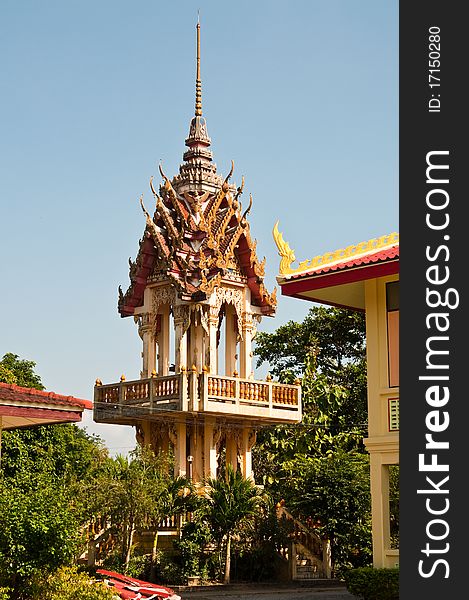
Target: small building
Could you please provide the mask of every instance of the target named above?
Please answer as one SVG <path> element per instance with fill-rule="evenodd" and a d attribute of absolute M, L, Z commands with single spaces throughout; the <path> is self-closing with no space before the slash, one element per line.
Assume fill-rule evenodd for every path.
<path fill-rule="evenodd" d="M 0 382 L 0 449 L 1 447 L 1 434 L 3 430 L 29 427 L 48 424 L 69 423 L 81 422 L 83 410 L 93 408 L 92 402 L 74 397 L 57 394 L 53 392 L 39 390 Z"/>
<path fill-rule="evenodd" d="M 129 285 L 125 293 L 119 288 L 118 311 L 122 318 L 133 318 L 142 341 L 142 366 L 140 374 L 129 381 L 122 376 L 120 382 L 105 384 L 97 379 L 94 398 L 94 421 L 101 423 L 127 424 L 135 427 L 138 442 L 151 447 L 156 452 L 174 449 L 175 475 L 189 475 L 196 481 L 216 476 L 220 455 L 246 478 L 252 478 L 251 451 L 256 438 L 256 428 L 268 424 L 300 422 L 302 417 L 300 386 L 282 384 L 269 380 L 254 380 L 252 342 L 257 327 L 263 317 L 273 317 L 276 309 L 276 289 L 269 293 L 264 283 L 265 259 L 259 259 L 248 219 L 253 204 L 252 196 L 243 204 L 244 176 L 238 186 L 231 182 L 234 164 L 223 177 L 212 160 L 211 142 L 202 112 L 202 87 L 200 75 L 200 25 L 197 23 L 197 48 L 195 113 L 190 123 L 183 160 L 178 173 L 170 179 L 159 166 L 162 184 L 156 189 L 151 178 L 149 184 L 153 206 L 140 200 L 146 223 L 142 238 L 138 241 L 136 259 L 129 261 Z"/>
<path fill-rule="evenodd" d="M 283 295 L 298 298 L 312 302 L 363 311 L 366 315 L 368 401 L 368 437 L 363 441 L 370 455 L 370 466 L 372 509 L 373 561 L 375 567 L 395 567 L 399 560 L 399 551 L 391 542 L 389 494 L 389 469 L 399 464 L 399 235 L 395 233 L 343 248 L 300 262 L 298 266 L 294 266 L 295 254 L 279 231 L 277 222 L 274 228 L 274 237 L 281 259 L 278 280 Z"/>

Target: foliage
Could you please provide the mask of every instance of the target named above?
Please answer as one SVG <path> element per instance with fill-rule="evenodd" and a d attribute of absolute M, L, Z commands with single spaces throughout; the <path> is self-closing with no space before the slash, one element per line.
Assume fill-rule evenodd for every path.
<path fill-rule="evenodd" d="M 346 567 L 368 565 L 371 555 L 371 513 L 369 479 L 369 464 L 368 457 L 360 454 L 337 451 L 326 456 L 311 458 L 301 458 L 290 465 L 290 476 L 286 476 L 288 484 L 284 486 L 286 504 L 292 513 L 304 522 L 309 522 L 322 537 L 330 540 L 333 565 L 336 570 Z"/>
<path fill-rule="evenodd" d="M 291 321 L 277 329 L 274 333 L 257 333 L 255 340 L 255 353 L 258 357 L 257 367 L 267 361 L 273 376 L 286 383 L 292 383 L 297 378 L 303 378 L 302 386 L 313 375 L 317 387 L 320 383 L 324 389 L 315 391 L 327 393 L 328 389 L 335 395 L 340 395 L 340 413 L 348 429 L 363 428 L 367 422 L 367 404 L 365 334 L 365 319 L 362 313 L 345 309 L 318 307 L 313 307 L 301 324 Z M 315 405 L 316 397 L 306 395 L 304 410 L 307 417 Z M 338 428 L 339 422 L 332 422 L 331 426 Z"/>
<path fill-rule="evenodd" d="M 172 556 L 168 554 L 162 554 L 159 558 L 156 567 L 156 572 L 157 582 L 163 585 L 181 585 L 185 583 L 179 562 Z"/>
<path fill-rule="evenodd" d="M 259 365 L 268 360 L 273 374 L 288 383 L 301 376 L 303 415 L 302 424 L 268 427 L 259 432 L 253 455 L 256 476 L 277 500 L 284 500 L 289 511 L 303 522 L 312 524 L 319 534 L 330 541 L 333 564 L 336 571 L 346 567 L 368 565 L 371 557 L 371 530 L 368 456 L 365 452 L 363 441 L 367 427 L 367 406 L 365 340 L 365 323 L 363 314 L 347 310 L 316 307 L 311 309 L 303 323 L 290 322 L 270 334 L 257 334 L 256 339 L 256 351 Z"/>
<path fill-rule="evenodd" d="M 15 384 L 19 386 L 33 388 L 41 390 L 45 389 L 41 381 L 40 376 L 35 373 L 34 370 L 36 363 L 28 360 L 20 359 L 18 355 L 11 353 L 6 353 L 0 362 L 0 382 Z"/>
<path fill-rule="evenodd" d="M 317 370 L 317 357 L 313 353 L 305 358 L 305 371 L 302 381 L 303 418 L 301 424 L 295 426 L 287 425 L 266 428 L 259 433 L 258 442 L 253 452 L 256 475 L 275 494 L 280 498 L 284 496 L 283 485 L 288 486 L 288 479 L 295 470 L 294 463 L 305 457 L 322 457 L 338 451 L 357 451 L 363 454 L 363 445 L 362 441 L 365 431 L 363 426 L 351 426 L 344 405 L 348 398 L 348 392 L 343 386 L 330 382 L 326 376 Z"/>
<path fill-rule="evenodd" d="M 293 520 L 284 518 L 278 519 L 277 508 L 272 498 L 266 494 L 266 500 L 261 511 L 255 517 L 253 526 L 247 529 L 241 529 L 240 533 L 233 539 L 233 578 L 239 581 L 271 581 L 276 579 L 278 575 L 278 570 L 282 562 L 281 556 L 284 550 L 288 548 L 294 527 Z"/>
<path fill-rule="evenodd" d="M 161 483 L 161 462 L 150 451 L 138 449 L 128 457 L 119 455 L 114 459 L 109 459 L 101 472 L 95 480 L 91 482 L 91 488 L 88 493 L 96 492 L 96 504 L 93 509 L 103 515 L 109 517 L 115 534 L 118 539 L 121 552 L 121 559 L 126 568 L 130 561 L 135 531 L 143 528 L 150 522 L 154 509 L 154 503 L 153 494 L 157 494 Z"/>
<path fill-rule="evenodd" d="M 80 493 L 83 488 L 83 482 L 92 477 L 106 459 L 107 452 L 99 438 L 91 436 L 75 425 L 59 425 L 55 424 L 3 432 L 2 439 L 2 459 L 0 473 L 0 582 L 14 587 L 15 598 L 22 590 L 26 590 L 32 577 L 40 571 L 47 573 L 74 560 L 82 542 L 81 530 L 86 514 L 87 497 Z M 44 388 L 39 377 L 34 371 L 35 362 L 20 359 L 17 355 L 6 353 L 0 364 L 5 375 L 6 369 L 18 385 L 40 389 Z"/>
<path fill-rule="evenodd" d="M 182 576 L 187 580 L 188 577 L 198 577 L 204 580 L 208 579 L 210 567 L 210 553 L 207 553 L 206 548 L 213 539 L 212 533 L 207 523 L 202 521 L 188 521 L 183 527 L 181 533 L 181 538 L 174 543 L 174 545 L 179 554 L 181 565 Z"/>
<path fill-rule="evenodd" d="M 0 587 L 0 600 L 9 600 L 10 598 L 10 594 L 12 591 L 12 589 L 10 588 L 4 587 Z"/>
<path fill-rule="evenodd" d="M 312 307 L 302 323 L 291 321 L 280 327 L 273 333 L 258 332 L 255 339 L 256 343 L 255 353 L 258 357 L 257 366 L 267 361 L 270 366 L 272 375 L 281 378 L 286 373 L 291 373 L 296 377 L 301 377 L 305 369 L 307 355 L 313 348 L 317 354 L 318 362 L 323 373 L 334 380 L 341 378 L 341 371 L 350 362 L 359 362 L 365 355 L 365 321 L 362 313 L 345 309 L 318 307 Z"/>
<path fill-rule="evenodd" d="M 220 564 L 224 561 L 225 568 L 224 573 L 224 583 L 229 583 L 230 577 L 231 542 L 234 535 L 239 532 L 241 528 L 249 528 L 253 524 L 255 516 L 257 515 L 264 500 L 263 494 L 252 480 L 244 478 L 239 470 L 235 472 L 231 465 L 227 465 L 225 478 L 211 478 L 206 481 L 205 488 L 205 497 L 206 501 L 200 510 L 200 518 L 209 525 L 218 547 Z"/>
<path fill-rule="evenodd" d="M 345 572 L 344 577 L 348 591 L 353 594 L 366 600 L 398 600 L 399 596 L 399 568 L 392 569 L 365 567 L 363 568 L 352 569 Z"/>
<path fill-rule="evenodd" d="M 390 517 L 390 541 L 392 549 L 399 549 L 399 477 L 400 469 L 399 465 L 389 465 L 389 495 Z"/>
<path fill-rule="evenodd" d="M 120 550 L 120 560 L 125 572 L 128 571 L 134 548 L 134 538 L 137 531 L 145 529 L 153 529 L 154 539 L 152 558 L 153 568 L 149 578 L 154 580 L 157 554 L 157 526 L 162 520 L 191 509 L 193 502 L 190 483 L 186 477 L 176 477 L 171 476 L 172 466 L 167 456 L 163 453 L 155 455 L 149 447 L 139 447 L 127 457 L 118 456 L 114 459 L 108 459 L 96 477 L 90 481 L 85 495 L 95 500 L 90 504 L 90 518 L 94 514 L 107 518 L 117 539 Z"/>
<path fill-rule="evenodd" d="M 129 563 L 126 570 L 126 574 L 132 577 L 143 580 L 149 581 L 151 565 L 151 556 L 146 554 L 142 554 L 138 555 L 136 554 L 131 557 Z M 157 556 L 157 559 L 161 557 L 160 552 Z M 117 569 L 118 572 L 121 569 Z"/>
<path fill-rule="evenodd" d="M 89 577 L 86 573 L 78 571 L 77 567 L 61 567 L 56 571 L 47 575 L 46 577 L 41 576 L 36 578 L 34 590 L 30 600 L 114 600 L 116 596 L 111 587 L 109 587 L 103 582 L 99 582 Z"/>
<path fill-rule="evenodd" d="M 32 473 L 8 479 L 4 478 L 0 479 L 0 569 L 1 575 L 0 582 L 19 590 L 34 573 L 40 570 L 49 570 L 71 562 L 75 556 L 80 541 L 79 526 L 70 491 L 62 481 L 54 481 L 43 474 Z"/>
<path fill-rule="evenodd" d="M 74 424 L 55 424 L 38 426 L 26 429 L 18 429 L 4 432 L 2 438 L 2 470 L 5 477 L 13 477 L 20 473 L 46 472 L 55 478 L 65 477 L 67 480 L 82 481 L 93 474 L 107 458 L 107 450 L 99 437 L 91 435 Z"/>

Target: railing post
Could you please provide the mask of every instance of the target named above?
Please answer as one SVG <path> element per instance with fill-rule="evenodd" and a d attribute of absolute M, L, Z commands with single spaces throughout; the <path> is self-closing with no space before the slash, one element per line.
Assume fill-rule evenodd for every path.
<path fill-rule="evenodd" d="M 188 410 L 188 400 L 187 377 L 187 373 L 185 367 L 181 367 L 180 373 L 179 378 L 180 376 L 180 389 L 179 394 L 181 406 L 181 410 L 185 412 Z"/>
<path fill-rule="evenodd" d="M 209 371 L 205 369 L 201 375 L 202 379 L 202 384 L 200 390 L 199 406 L 199 410 L 205 411 L 207 410 L 208 396 L 208 379 L 210 375 Z"/>
<path fill-rule="evenodd" d="M 198 377 L 197 368 L 194 364 L 191 369 L 190 380 L 190 408 L 193 412 L 198 410 Z"/>
<path fill-rule="evenodd" d="M 119 414 L 122 415 L 123 411 L 124 404 L 125 398 L 125 379 L 120 378 L 122 379 L 119 385 Z"/>

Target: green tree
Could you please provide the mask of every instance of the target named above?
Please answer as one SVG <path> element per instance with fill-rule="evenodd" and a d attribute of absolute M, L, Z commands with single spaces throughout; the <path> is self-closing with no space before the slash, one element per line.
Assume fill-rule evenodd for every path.
<path fill-rule="evenodd" d="M 30 360 L 20 359 L 18 355 L 11 353 L 6 353 L 0 362 L 0 382 L 15 384 L 24 387 L 28 387 L 43 390 L 45 389 L 41 381 L 41 377 L 34 372 L 35 362 Z"/>
<path fill-rule="evenodd" d="M 197 502 L 192 483 L 188 478 L 183 476 L 175 477 L 171 477 L 165 472 L 160 471 L 159 484 L 153 488 L 153 505 L 151 509 L 150 517 L 149 521 L 153 529 L 153 539 L 150 574 L 151 580 L 155 582 L 156 576 L 156 568 L 159 524 L 165 519 L 180 515 L 188 511 L 194 510 L 197 506 Z"/>
<path fill-rule="evenodd" d="M 66 477 L 68 481 L 83 481 L 93 473 L 106 459 L 108 452 L 99 436 L 91 435 L 74 424 L 51 424 L 16 430 L 4 431 L 2 438 L 2 461 L 1 466 L 4 477 L 15 477 L 19 472 L 30 473 L 47 472 L 54 477 Z"/>
<path fill-rule="evenodd" d="M 355 362 L 360 361 L 365 356 L 365 319 L 362 313 L 345 309 L 318 307 L 312 307 L 302 323 L 291 321 L 281 326 L 273 333 L 258 332 L 255 339 L 256 345 L 255 353 L 258 357 L 257 367 L 266 361 L 271 368 L 272 375 L 281 378 L 284 373 L 291 372 L 297 377 L 301 377 L 305 369 L 307 354 L 311 349 L 315 349 L 320 370 L 334 379 L 340 377 L 341 371 L 350 361 Z"/>
<path fill-rule="evenodd" d="M 369 476 L 369 461 L 367 456 L 356 452 L 337 451 L 321 457 L 298 457 L 294 462 L 284 466 L 284 474 L 287 484 L 283 489 L 286 504 L 291 512 L 304 522 L 312 524 L 323 539 L 330 540 L 332 563 L 334 570 L 368 565 L 371 557 L 371 514 Z"/>
<path fill-rule="evenodd" d="M 138 448 L 127 457 L 121 456 L 108 460 L 105 467 L 91 484 L 89 495 L 95 495 L 96 501 L 93 507 L 93 512 L 109 518 L 112 527 L 119 541 L 121 563 L 126 571 L 133 552 L 135 535 L 138 530 L 151 529 L 154 533 L 154 540 L 152 556 L 153 566 L 156 560 L 157 537 L 158 533 L 157 526 L 164 518 L 170 517 L 183 511 L 185 506 L 189 483 L 186 478 L 173 478 L 170 474 L 171 465 L 167 456 L 163 453 L 155 455 L 149 447 Z"/>
<path fill-rule="evenodd" d="M 74 500 L 70 490 L 63 482 L 54 480 L 48 474 L 22 473 L 14 478 L 0 478 L 0 583 L 13 588 L 19 595 L 35 572 L 52 570 L 63 564 L 69 564 L 76 556 L 80 541 L 80 524 L 74 506 Z"/>
<path fill-rule="evenodd" d="M 200 518 L 209 524 L 217 543 L 220 558 L 224 553 L 224 562 L 225 566 L 223 579 L 224 583 L 230 583 L 231 557 L 231 544 L 233 536 L 243 527 L 250 526 L 261 509 L 264 498 L 262 493 L 252 480 L 244 478 L 239 470 L 235 472 L 231 465 L 227 465 L 225 478 L 211 478 L 207 480 L 205 487 L 205 497 L 206 501 L 201 508 Z"/>
<path fill-rule="evenodd" d="M 268 363 L 272 375 L 281 381 L 291 383 L 296 378 L 303 378 L 309 362 L 314 355 L 314 373 L 316 377 L 322 375 L 329 386 L 340 386 L 342 392 L 341 413 L 347 417 L 347 422 L 352 427 L 367 424 L 366 350 L 365 319 L 362 313 L 345 309 L 318 307 L 312 307 L 302 323 L 290 321 L 272 333 L 258 332 L 255 339 L 255 353 L 257 357 L 257 366 Z"/>
<path fill-rule="evenodd" d="M 290 322 L 272 334 L 259 334 L 256 339 L 256 353 L 259 357 L 258 364 L 267 361 L 272 365 L 272 373 L 284 381 L 291 381 L 295 377 L 301 376 L 303 411 L 302 424 L 264 428 L 258 435 L 258 442 L 254 449 L 254 464 L 256 475 L 277 500 L 285 499 L 288 510 L 301 520 L 316 524 L 319 533 L 331 543 L 332 558 L 336 568 L 349 565 L 358 566 L 369 562 L 371 545 L 370 522 L 368 458 L 362 441 L 367 429 L 367 404 L 364 318 L 362 314 L 341 309 L 328 309 L 321 307 L 312 309 L 303 323 Z"/>
<path fill-rule="evenodd" d="M 362 440 L 367 428 L 364 424 L 354 425 L 350 422 L 350 417 L 345 407 L 349 398 L 348 391 L 344 386 L 329 380 L 328 376 L 317 370 L 317 356 L 312 351 L 305 359 L 305 371 L 301 380 L 302 392 L 303 416 L 302 422 L 297 425 L 283 425 L 262 429 L 258 435 L 258 441 L 253 452 L 256 477 L 276 492 L 282 494 L 282 483 L 278 484 L 282 478 L 285 479 L 284 465 L 293 464 L 296 459 L 314 456 L 319 457 L 327 455 L 337 450 L 364 452 Z"/>
<path fill-rule="evenodd" d="M 62 567 L 44 577 L 44 575 L 37 575 L 32 592 L 31 600 L 116 600 L 116 595 L 112 588 L 107 586 L 104 582 L 94 580 L 85 573 L 79 571 L 76 566 L 73 567 Z"/>
<path fill-rule="evenodd" d="M 96 475 L 97 470 L 106 461 L 107 451 L 99 438 L 91 436 L 75 425 L 64 424 L 58 425 L 54 424 L 3 432 L 2 447 L 2 461 L 0 467 L 0 582 L 14 588 L 15 597 L 20 597 L 38 571 L 46 573 L 74 561 L 81 547 L 83 526 L 86 520 L 88 498 L 82 493 L 83 483 Z M 20 359 L 17 355 L 6 353 L 1 362 L 3 378 L 23 386 L 43 389 L 40 378 L 34 371 L 35 362 Z"/>

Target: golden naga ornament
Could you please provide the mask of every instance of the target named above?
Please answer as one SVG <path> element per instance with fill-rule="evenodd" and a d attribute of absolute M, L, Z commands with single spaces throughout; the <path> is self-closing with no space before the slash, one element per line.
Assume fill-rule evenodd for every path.
<path fill-rule="evenodd" d="M 295 260 L 295 256 L 294 252 L 290 247 L 288 243 L 283 238 L 282 234 L 278 228 L 279 220 L 274 224 L 273 233 L 274 240 L 277 246 L 279 255 L 281 256 L 281 259 L 279 271 L 280 275 L 284 275 L 289 274 L 295 271 L 290 267 Z"/>

